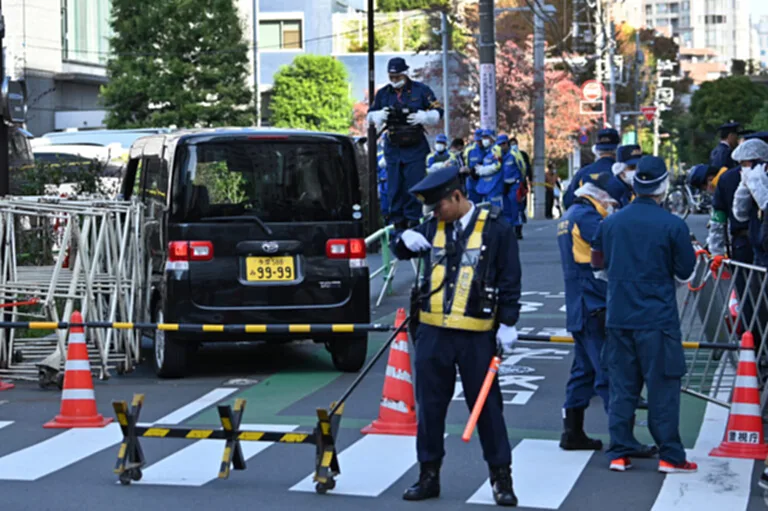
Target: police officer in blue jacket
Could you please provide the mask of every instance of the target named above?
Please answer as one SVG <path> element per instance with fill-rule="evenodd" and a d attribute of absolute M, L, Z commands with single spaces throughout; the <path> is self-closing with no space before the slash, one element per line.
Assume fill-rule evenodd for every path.
<path fill-rule="evenodd" d="M 399 231 L 418 224 L 422 215 L 422 208 L 418 202 L 407 190 L 420 181 L 426 173 L 425 159 L 431 150 L 424 132 L 424 126 L 437 125 L 443 116 L 443 111 L 433 91 L 425 84 L 410 79 L 407 75 L 408 66 L 403 58 L 396 57 L 389 60 L 388 67 L 390 83 L 377 91 L 375 98 L 368 114 L 368 122 L 374 123 L 379 131 L 385 124 L 389 139 L 385 152 L 388 170 L 388 182 L 390 218 Z"/>
<path fill-rule="evenodd" d="M 381 213 L 385 220 L 386 225 L 389 223 L 389 205 L 387 179 L 387 166 L 384 148 L 386 144 L 386 134 L 384 134 L 379 142 L 377 152 L 377 167 L 378 187 L 380 207 Z"/>
<path fill-rule="evenodd" d="M 637 197 L 631 204 L 605 219 L 600 225 L 593 244 L 593 267 L 606 270 L 607 278 L 607 337 L 604 354 L 609 380 L 609 428 L 611 443 L 607 452 L 611 470 L 624 471 L 631 467 L 630 455 L 634 449 L 632 430 L 634 413 L 644 381 L 648 390 L 648 428 L 659 449 L 659 471 L 665 473 L 697 471 L 697 464 L 686 461 L 686 455 L 679 433 L 681 379 L 687 372 L 682 342 L 676 297 L 676 283 L 689 281 L 693 276 L 696 259 L 688 227 L 683 220 L 673 215 L 661 207 L 669 185 L 669 175 L 663 159 L 645 155 L 638 163 L 633 185 Z"/>
<path fill-rule="evenodd" d="M 613 174 L 624 186 L 625 192 L 622 197 L 621 206 L 625 206 L 633 200 L 634 196 L 632 188 L 633 179 L 638 161 L 643 155 L 642 148 L 638 145 L 635 144 L 631 145 L 623 145 L 618 148 L 617 153 L 617 160 L 612 167 Z"/>
<path fill-rule="evenodd" d="M 717 146 L 710 152 L 710 165 L 718 169 L 723 168 L 731 169 L 737 165 L 731 157 L 732 152 L 736 147 L 738 143 L 740 124 L 732 121 L 717 128 L 720 134 L 720 140 Z"/>
<path fill-rule="evenodd" d="M 466 198 L 458 169 L 454 167 L 433 172 L 410 190 L 433 212 L 433 217 L 419 226 L 405 231 L 394 240 L 394 252 L 399 259 L 423 258 L 426 270 L 421 285 L 421 299 L 417 311 L 419 324 L 415 334 L 415 389 L 418 413 L 417 451 L 420 468 L 419 480 L 402 496 L 406 500 L 421 500 L 438 497 L 440 492 L 439 473 L 444 453 L 444 437 L 446 413 L 454 392 L 457 365 L 467 404 L 472 409 L 481 388 L 491 360 L 498 352 L 509 353 L 517 339 L 516 325 L 520 313 L 521 273 L 517 242 L 513 228 L 502 218 L 500 209 L 480 209 Z M 484 457 L 489 466 L 491 486 L 495 502 L 503 506 L 515 506 L 518 502 L 513 490 L 511 471 L 511 451 L 503 414 L 503 404 L 499 383 L 495 378 L 477 425 Z"/>
<path fill-rule="evenodd" d="M 426 168 L 428 173 L 447 166 L 459 166 L 459 161 L 455 155 L 448 150 L 448 141 L 446 135 L 442 134 L 438 134 L 435 140 L 435 149 L 433 152 L 429 153 L 426 159 Z"/>
<path fill-rule="evenodd" d="M 468 175 L 466 181 L 466 188 L 469 200 L 473 202 L 478 203 L 482 201 L 482 195 L 477 192 L 478 178 L 477 169 L 483 165 L 483 162 L 491 147 L 491 141 L 484 139 L 483 134 L 484 130 L 479 128 L 474 133 L 474 143 L 469 146 L 465 151 L 465 156 L 464 160 L 468 168 Z"/>
<path fill-rule="evenodd" d="M 566 209 L 570 207 L 573 202 L 575 190 L 583 185 L 585 175 L 597 172 L 603 172 L 612 173 L 612 169 L 613 165 L 616 161 L 616 151 L 620 141 L 619 133 L 613 128 L 599 130 L 597 134 L 597 142 L 593 148 L 593 151 L 598 158 L 595 162 L 580 169 L 574 176 L 563 198 L 563 204 Z"/>
<path fill-rule="evenodd" d="M 525 176 L 525 162 L 522 156 L 518 150 L 511 147 L 511 141 L 507 134 L 500 134 L 496 141 L 498 147 L 500 151 L 501 169 L 503 184 L 503 213 L 505 218 L 512 225 L 516 227 L 522 224 L 520 211 L 521 204 L 518 198 L 518 191 L 523 183 Z M 519 240 L 521 236 L 517 236 Z"/>

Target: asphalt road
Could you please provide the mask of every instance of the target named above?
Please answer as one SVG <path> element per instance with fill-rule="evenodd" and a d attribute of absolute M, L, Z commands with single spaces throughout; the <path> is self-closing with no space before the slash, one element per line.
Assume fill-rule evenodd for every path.
<path fill-rule="evenodd" d="M 418 476 L 414 436 L 364 435 L 359 430 L 377 417 L 386 364 L 386 355 L 346 403 L 338 439 L 341 472 L 335 489 L 326 495 L 316 495 L 311 480 L 315 454 L 313 446 L 243 442 L 247 470 L 233 471 L 228 480 L 216 480 L 224 444 L 219 440 L 141 439 L 147 462 L 141 482 L 121 487 L 112 471 L 122 436 L 116 423 L 100 429 L 50 430 L 41 426 L 59 412 L 60 392 L 39 390 L 35 384 L 19 383 L 15 389 L 0 393 L 0 510 L 62 511 L 100 509 L 157 511 L 171 509 L 358 510 L 363 506 L 372 511 L 408 507 L 446 510 L 475 508 L 492 502 L 485 467 L 477 435 L 467 444 L 459 439 L 468 416 L 458 381 L 448 420 L 441 499 L 415 504 L 404 503 L 399 496 Z M 684 443 L 701 467 L 699 474 L 664 476 L 656 472 L 653 460 L 638 460 L 632 473 L 610 473 L 604 453 L 565 453 L 557 445 L 561 427 L 560 411 L 571 360 L 571 347 L 565 344 L 523 343 L 505 360 L 500 372 L 509 437 L 513 447 L 513 474 L 521 509 L 599 510 L 764 510 L 762 492 L 755 484 L 763 462 L 707 457 L 709 450 L 720 442 L 727 417 L 721 408 L 684 395 L 681 422 Z M 135 392 L 147 396 L 140 422 L 203 428 L 219 424 L 215 404 L 232 403 L 237 396 L 247 399 L 243 422 L 248 428 L 286 432 L 312 430 L 317 407 L 326 407 L 340 396 L 356 375 L 336 373 L 324 348 L 311 344 L 284 346 L 241 344 L 203 348 L 189 377 L 179 381 L 157 381 L 146 364 L 133 373 L 95 384 L 99 412 L 112 418 L 112 400 L 130 400 Z M 523 269 L 523 311 L 519 326 L 520 332 L 547 335 L 564 335 L 563 286 L 555 237 L 556 221 L 528 223 L 521 246 Z M 408 263 L 399 263 L 391 293 L 373 310 L 376 321 L 391 322 L 398 307 L 405 307 L 413 273 Z M 587 431 L 607 441 L 607 425 L 601 404 L 595 400 L 587 415 Z M 699 239 L 704 235 L 705 217 L 694 217 L 688 222 Z M 641 412 L 636 430 L 639 440 L 651 442 Z M 386 335 L 372 334 L 369 350 L 371 355 L 384 343 Z M 383 280 L 376 279 L 372 293 L 376 300 Z M 376 267 L 377 256 L 370 257 L 370 266 Z"/>

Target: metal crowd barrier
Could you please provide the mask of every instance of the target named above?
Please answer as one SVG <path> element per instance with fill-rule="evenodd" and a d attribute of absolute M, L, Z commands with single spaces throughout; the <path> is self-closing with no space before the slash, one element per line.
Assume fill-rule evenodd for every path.
<path fill-rule="evenodd" d="M 765 341 L 768 334 L 768 303 L 766 292 L 767 281 L 765 268 L 724 259 L 721 265 L 712 269 L 713 258 L 696 243 L 694 245 L 697 249 L 697 261 L 692 280 L 678 289 L 678 302 L 683 340 L 710 344 L 715 348 L 703 352 L 697 349 L 687 354 L 688 371 L 682 382 L 683 392 L 729 408 L 739 361 L 737 351 L 743 332 L 750 331 L 754 336 L 757 354 L 758 378 L 761 394 L 761 411 L 765 409 L 766 401 L 765 383 L 768 378 L 768 360 Z"/>

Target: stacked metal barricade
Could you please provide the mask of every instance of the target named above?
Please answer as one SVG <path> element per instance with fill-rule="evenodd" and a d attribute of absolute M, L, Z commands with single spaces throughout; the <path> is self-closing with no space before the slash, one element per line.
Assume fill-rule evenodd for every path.
<path fill-rule="evenodd" d="M 132 322 L 142 307 L 147 278 L 143 233 L 144 227 L 143 207 L 140 203 L 92 198 L 65 199 L 56 197 L 13 197 L 0 200 L 0 240 L 2 247 L 0 274 L 0 309 L 5 321 L 66 321 L 74 310 L 80 310 L 87 321 Z M 40 337 L 33 337 L 35 331 L 0 330 L 0 377 L 54 381 L 61 373 L 65 359 L 67 331 L 62 330 Z M 108 378 L 110 370 L 131 371 L 139 360 L 140 333 L 131 330 L 93 329 L 88 339 L 91 365 L 101 378 Z"/>

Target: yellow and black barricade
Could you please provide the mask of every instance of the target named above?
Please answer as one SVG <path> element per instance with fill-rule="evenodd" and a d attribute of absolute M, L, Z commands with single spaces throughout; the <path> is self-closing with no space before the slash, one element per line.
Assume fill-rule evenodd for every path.
<path fill-rule="evenodd" d="M 101 322 L 88 322 L 80 323 L 56 322 L 0 322 L 0 329 L 58 330 L 64 330 L 74 327 L 126 330 L 158 330 L 191 333 L 209 333 L 213 332 L 243 334 L 277 334 L 300 333 L 325 334 L 380 332 L 393 331 L 393 326 L 375 323 L 371 324 L 187 324 L 165 323 Z"/>
<path fill-rule="evenodd" d="M 169 438 L 199 440 L 226 440 L 218 477 L 222 480 L 230 476 L 230 469 L 245 470 L 246 466 L 240 443 L 244 441 L 301 444 L 311 444 L 316 446 L 315 476 L 316 492 L 323 494 L 335 487 L 335 477 L 340 474 L 336 445 L 336 439 L 339 430 L 343 404 L 331 403 L 331 411 L 317 408 L 318 423 L 312 432 L 281 432 L 258 430 L 241 430 L 240 427 L 247 400 L 240 398 L 236 399 L 233 407 L 229 405 L 221 405 L 217 407 L 221 424 L 221 429 L 204 428 L 165 427 L 161 425 L 139 426 L 138 421 L 144 399 L 144 394 L 135 394 L 130 409 L 125 401 L 114 401 L 113 406 L 123 434 L 123 440 L 120 446 L 114 471 L 119 477 L 120 484 L 127 485 L 142 478 L 142 468 L 147 464 L 139 438 Z"/>

